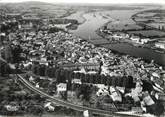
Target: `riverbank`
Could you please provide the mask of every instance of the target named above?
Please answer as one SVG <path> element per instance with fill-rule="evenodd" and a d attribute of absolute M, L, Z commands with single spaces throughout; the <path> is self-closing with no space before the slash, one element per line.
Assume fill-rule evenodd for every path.
<path fill-rule="evenodd" d="M 110 30 L 106 30 L 108 33 L 108 31 L 112 33 L 109 33 L 111 34 L 105 33 L 103 32 L 105 27 L 107 27 L 107 25 L 112 21 L 108 21 L 110 22 L 104 24 L 103 26 L 96 30 L 96 33 L 103 38 L 107 39 L 111 44 L 118 43 L 127 43 L 133 46 L 143 48 L 151 49 L 155 51 L 156 52 L 163 54 L 165 54 L 165 49 L 163 49 L 155 47 L 155 41 L 157 42 L 158 40 L 152 41 L 150 38 L 149 43 L 145 43 L 143 44 L 136 42 L 135 42 L 132 40 L 128 38 L 124 38 L 123 36 L 123 39 L 119 39 L 119 37 L 115 37 L 118 39 L 114 39 L 116 38 L 112 36 L 119 33 L 118 31 L 114 32 L 111 32 L 112 31 Z M 123 32 L 120 33 L 124 34 Z M 101 31 L 102 29 L 102 33 Z M 147 39 L 149 39 L 148 37 Z"/>
<path fill-rule="evenodd" d="M 142 48 L 151 49 L 155 51 L 156 52 L 160 53 L 161 54 L 165 54 L 165 50 L 160 48 L 155 47 L 154 43 L 141 44 L 139 43 L 134 42 L 131 40 L 127 38 L 123 39 L 115 39 L 112 37 L 111 37 L 107 34 L 100 31 L 100 29 L 102 29 L 104 26 L 100 28 L 97 30 L 96 29 L 96 33 L 102 37 L 103 38 L 107 39 L 108 43 L 106 44 L 112 44 L 123 43 L 124 44 L 125 43 L 138 48 Z M 106 22 L 105 26 L 106 24 L 107 24 Z"/>
<path fill-rule="evenodd" d="M 82 24 L 87 21 L 86 20 L 83 16 L 83 15 L 89 12 L 86 11 L 75 11 L 75 12 L 67 16 L 66 16 L 62 18 L 72 19 L 76 19 L 78 22 L 80 26 Z"/>
<path fill-rule="evenodd" d="M 154 51 L 156 50 L 150 49 L 145 47 L 145 48 L 140 47 L 140 48 L 136 46 L 132 46 L 131 44 L 123 43 L 119 43 L 117 44 L 116 42 L 112 44 L 106 39 L 102 37 L 97 34 L 97 30 L 101 27 L 102 27 L 109 22 L 111 22 L 111 19 L 106 19 L 102 18 L 99 13 L 95 15 L 97 16 L 95 17 L 93 17 L 93 14 L 84 14 L 84 18 L 86 18 L 86 20 L 83 24 L 79 25 L 78 29 L 70 32 L 77 36 L 82 38 L 93 43 L 94 44 L 99 45 L 106 44 L 106 46 L 107 47 L 112 50 L 117 51 L 120 53 L 122 53 L 126 54 L 140 58 L 142 58 L 146 60 L 151 61 L 153 60 L 160 65 L 165 66 L 165 54 Z M 131 14 L 133 13 L 130 10 Z M 125 13 L 129 13 L 128 11 Z M 115 13 L 117 12 L 116 10 Z M 111 12 L 113 12 L 112 10 Z M 105 43 L 109 43 L 107 44 Z"/>

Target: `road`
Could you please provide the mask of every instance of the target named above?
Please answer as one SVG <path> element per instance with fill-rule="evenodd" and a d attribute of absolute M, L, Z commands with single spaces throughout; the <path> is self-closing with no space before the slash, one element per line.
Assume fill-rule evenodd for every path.
<path fill-rule="evenodd" d="M 73 109 L 73 110 L 82 111 L 82 112 L 86 110 L 87 110 L 91 113 L 95 114 L 108 116 L 111 117 L 116 116 L 114 117 L 119 116 L 121 116 L 121 114 L 117 113 L 112 112 L 114 111 L 107 111 L 99 109 L 92 108 L 84 106 L 78 105 L 76 105 L 70 102 L 64 101 L 58 98 L 56 98 L 47 94 L 44 92 L 40 90 L 35 87 L 21 76 L 22 75 L 17 74 L 19 82 L 20 80 L 22 84 L 23 83 L 27 88 L 36 93 L 40 95 L 41 96 L 45 97 L 53 103 L 57 105 L 62 106 Z M 122 117 L 130 117 L 128 116 L 132 117 L 132 115 L 122 115 Z M 133 116 L 136 117 L 140 117 L 138 116 Z"/>

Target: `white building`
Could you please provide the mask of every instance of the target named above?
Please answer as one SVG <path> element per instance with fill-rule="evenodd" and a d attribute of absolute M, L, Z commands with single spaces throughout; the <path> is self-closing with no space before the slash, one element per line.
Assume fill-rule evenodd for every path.
<path fill-rule="evenodd" d="M 6 105 L 4 107 L 9 111 L 14 112 L 19 110 L 19 106 Z"/>
<path fill-rule="evenodd" d="M 144 44 L 149 42 L 151 40 L 148 38 L 144 38 L 140 40 L 142 45 L 143 44 Z"/>
<path fill-rule="evenodd" d="M 51 102 L 49 102 L 45 104 L 44 107 L 45 108 L 49 109 L 47 110 L 50 111 L 54 111 L 55 109 L 56 108 L 51 105 Z"/>
<path fill-rule="evenodd" d="M 103 84 L 95 84 L 95 86 L 99 88 L 97 92 L 96 93 L 97 96 L 102 96 L 109 95 L 108 88 L 108 86 L 106 86 Z"/>
<path fill-rule="evenodd" d="M 86 74 L 86 71 L 84 67 L 82 67 L 81 70 L 77 71 L 72 71 L 75 73 L 82 73 Z"/>
<path fill-rule="evenodd" d="M 57 86 L 57 90 L 58 94 L 60 92 L 62 92 L 67 90 L 67 84 L 65 83 L 59 83 Z"/>
<path fill-rule="evenodd" d="M 131 36 L 130 39 L 131 40 L 136 43 L 139 43 L 140 39 L 138 36 Z"/>
<path fill-rule="evenodd" d="M 81 79 L 72 79 L 72 83 L 77 84 L 82 84 Z"/>
<path fill-rule="evenodd" d="M 122 98 L 120 92 L 119 94 L 119 90 L 118 92 L 114 87 L 111 86 L 109 90 L 110 90 L 111 95 L 110 96 L 114 102 L 115 101 L 122 102 Z"/>
<path fill-rule="evenodd" d="M 161 42 L 157 42 L 156 44 L 155 42 L 155 47 L 163 49 L 165 49 L 165 42 L 159 43 Z"/>

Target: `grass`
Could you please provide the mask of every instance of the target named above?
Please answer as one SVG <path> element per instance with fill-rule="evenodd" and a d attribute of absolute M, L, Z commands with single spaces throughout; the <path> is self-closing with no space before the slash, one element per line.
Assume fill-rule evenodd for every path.
<path fill-rule="evenodd" d="M 126 31 L 130 34 L 140 35 L 138 34 L 140 34 L 145 37 L 161 37 L 165 36 L 165 32 L 160 31 L 156 30 L 142 30 L 138 31 Z"/>
<path fill-rule="evenodd" d="M 138 30 L 143 28 L 135 24 L 126 24 L 122 23 L 118 23 L 116 24 L 108 24 L 107 28 L 113 31 L 119 30 L 117 31 L 128 30 Z"/>
<path fill-rule="evenodd" d="M 164 25 L 165 28 L 165 23 L 149 23 L 146 25 L 151 26 L 158 29 L 160 27 L 161 29 Z"/>

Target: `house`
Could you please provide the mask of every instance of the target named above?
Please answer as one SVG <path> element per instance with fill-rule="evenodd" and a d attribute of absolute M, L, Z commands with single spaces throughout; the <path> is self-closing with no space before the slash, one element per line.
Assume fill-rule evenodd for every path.
<path fill-rule="evenodd" d="M 141 44 L 143 44 L 147 43 L 151 40 L 149 38 L 143 38 L 140 40 Z"/>
<path fill-rule="evenodd" d="M 32 29 L 33 27 L 33 23 L 29 21 L 30 22 L 26 21 L 26 23 L 22 23 L 18 25 L 18 28 L 21 29 Z"/>
<path fill-rule="evenodd" d="M 118 89 L 123 95 L 125 92 L 125 87 L 122 87 L 116 86 L 117 91 Z"/>
<path fill-rule="evenodd" d="M 108 88 L 108 86 L 106 86 L 103 84 L 95 84 L 97 85 L 95 86 L 99 88 L 97 92 L 96 93 L 97 96 L 102 96 L 109 95 Z"/>
<path fill-rule="evenodd" d="M 30 66 L 31 64 L 32 66 L 32 62 L 24 62 L 23 64 L 24 68 L 26 68 Z"/>
<path fill-rule="evenodd" d="M 155 47 L 163 49 L 165 49 L 165 41 L 164 43 L 162 42 L 157 42 L 156 44 L 155 42 Z"/>
<path fill-rule="evenodd" d="M 36 83 L 36 87 L 35 85 L 36 88 L 40 88 L 39 83 Z"/>
<path fill-rule="evenodd" d="M 129 35 L 124 33 L 119 33 L 119 32 L 115 34 L 114 33 L 112 37 L 116 39 L 122 39 L 123 38 L 124 39 L 129 38 Z"/>
<path fill-rule="evenodd" d="M 81 80 L 79 79 L 72 79 L 72 83 L 77 84 L 82 84 Z"/>
<path fill-rule="evenodd" d="M 44 65 L 48 66 L 49 65 L 49 61 L 44 61 L 40 60 L 38 61 L 40 65 Z M 37 61 L 36 60 L 36 62 L 37 62 Z"/>
<path fill-rule="evenodd" d="M 66 69 L 71 69 L 69 70 L 73 69 L 72 70 L 79 68 L 80 69 L 84 68 L 82 69 L 95 70 L 99 70 L 100 66 L 100 64 L 96 63 L 86 63 L 84 64 L 77 63 L 73 64 L 66 64 L 60 65 L 61 68 Z"/>
<path fill-rule="evenodd" d="M 86 74 L 86 71 L 84 67 L 82 67 L 81 70 L 77 71 L 72 71 L 75 73 L 82 73 Z"/>
<path fill-rule="evenodd" d="M 108 75 L 110 72 L 108 68 L 108 66 L 104 66 L 106 65 L 102 66 L 101 67 L 101 74 Z"/>
<path fill-rule="evenodd" d="M 41 57 L 41 61 L 47 61 L 47 58 L 45 57 Z"/>
<path fill-rule="evenodd" d="M 131 36 L 130 39 L 131 40 L 136 43 L 139 43 L 140 39 L 140 37 L 136 36 Z"/>
<path fill-rule="evenodd" d="M 122 102 L 122 97 L 120 93 L 116 88 L 111 86 L 109 90 L 110 90 L 111 95 L 110 96 L 114 102 L 118 101 L 116 102 Z"/>
<path fill-rule="evenodd" d="M 91 71 L 87 72 L 87 74 L 97 74 L 97 72 L 95 71 Z"/>
<path fill-rule="evenodd" d="M 134 102 L 139 102 L 140 100 L 139 96 L 140 96 L 142 92 L 142 88 L 143 89 L 141 85 L 142 85 L 141 82 L 136 82 L 136 87 L 133 89 L 131 89 L 131 97 L 133 98 Z"/>
<path fill-rule="evenodd" d="M 45 104 L 44 107 L 45 108 L 49 110 L 47 111 L 54 111 L 55 109 L 56 108 L 51 105 L 51 102 L 49 102 Z"/>
<path fill-rule="evenodd" d="M 30 75 L 29 81 L 35 83 L 34 81 L 35 79 L 31 76 Z"/>
<path fill-rule="evenodd" d="M 0 36 L 6 36 L 6 33 L 0 33 Z"/>
<path fill-rule="evenodd" d="M 7 111 L 15 112 L 19 110 L 19 106 L 14 106 L 16 105 L 12 106 L 14 105 L 7 105 L 3 106 L 7 109 Z"/>
<path fill-rule="evenodd" d="M 40 23 L 40 18 L 36 15 L 38 14 L 28 13 L 27 13 L 23 15 L 21 20 L 19 20 L 19 27 L 18 25 L 19 29 L 26 30 L 30 30 L 34 28 L 34 27 L 38 27 Z"/>
<path fill-rule="evenodd" d="M 122 32 L 118 33 L 118 34 L 120 37 L 121 38 L 129 38 L 129 35 L 125 33 L 120 33 Z"/>
<path fill-rule="evenodd" d="M 113 38 L 116 40 L 118 40 L 122 37 L 121 36 L 117 34 L 113 34 L 112 37 Z"/>
<path fill-rule="evenodd" d="M 83 116 L 85 117 L 89 117 L 89 112 L 90 111 L 86 110 L 83 112 Z"/>
<path fill-rule="evenodd" d="M 57 90 L 58 94 L 59 92 L 63 92 L 67 90 L 67 84 L 65 83 L 59 83 L 57 86 Z"/>
<path fill-rule="evenodd" d="M 107 86 L 103 84 L 94 84 L 96 87 L 100 89 L 100 88 L 103 89 L 104 88 L 108 89 L 108 86 Z"/>
<path fill-rule="evenodd" d="M 154 77 L 160 78 L 159 74 L 155 72 L 153 72 L 152 75 Z"/>

